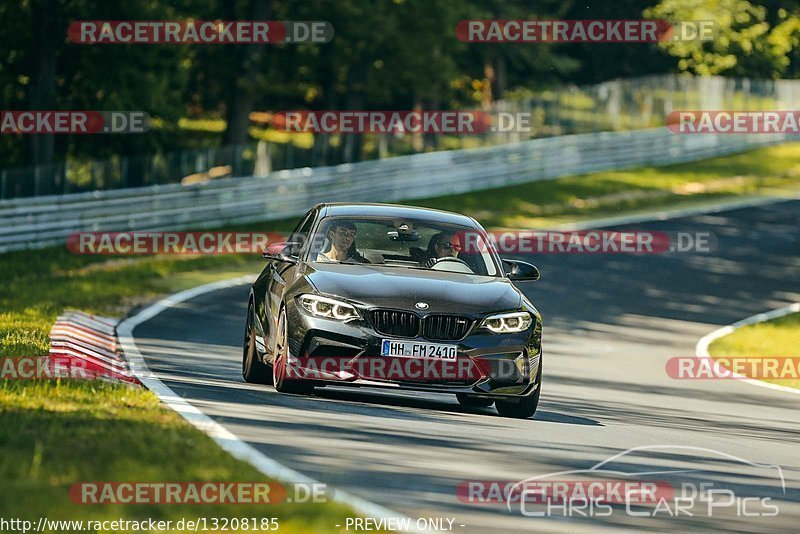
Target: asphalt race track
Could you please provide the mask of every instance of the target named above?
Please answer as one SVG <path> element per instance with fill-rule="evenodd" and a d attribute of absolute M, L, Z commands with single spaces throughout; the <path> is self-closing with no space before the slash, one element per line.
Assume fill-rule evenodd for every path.
<path fill-rule="evenodd" d="M 664 364 L 673 356 L 692 356 L 698 339 L 716 328 L 760 312 L 800 301 L 800 200 L 636 225 L 626 225 L 625 229 L 712 232 L 718 236 L 718 249 L 711 254 L 617 255 L 542 255 L 526 257 L 541 268 L 543 280 L 521 284 L 544 316 L 544 387 L 539 411 L 531 421 L 497 417 L 494 408 L 462 408 L 452 396 L 365 389 L 323 388 L 313 398 L 277 394 L 272 387 L 247 385 L 241 378 L 241 343 L 248 287 L 240 286 L 200 296 L 170 309 L 135 328 L 135 340 L 151 371 L 182 397 L 263 453 L 300 472 L 411 517 L 452 517 L 455 532 L 584 531 L 631 527 L 639 531 L 706 530 L 752 532 L 795 531 L 800 520 L 800 396 L 729 380 L 674 380 L 667 375 Z M 747 516 L 724 510 L 708 515 L 633 517 L 621 509 L 605 517 L 567 518 L 558 511 L 545 517 L 525 517 L 515 506 L 463 504 L 456 496 L 456 485 L 465 479 L 516 480 L 561 471 L 587 468 L 629 448 L 656 445 L 664 449 L 639 451 L 618 461 L 629 472 L 685 470 L 670 482 L 719 482 L 732 477 L 742 493 L 771 499 L 780 508 L 777 517 Z M 668 446 L 711 449 L 755 463 L 780 465 L 785 479 L 785 494 L 772 470 L 756 469 L 716 453 Z"/>

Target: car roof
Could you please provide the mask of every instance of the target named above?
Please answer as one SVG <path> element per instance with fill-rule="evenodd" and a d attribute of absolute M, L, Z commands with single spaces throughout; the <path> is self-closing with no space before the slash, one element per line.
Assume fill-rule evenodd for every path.
<path fill-rule="evenodd" d="M 344 216 L 383 217 L 421 219 L 442 223 L 457 224 L 472 227 L 476 227 L 476 222 L 470 217 L 462 214 L 426 208 L 393 204 L 373 203 L 324 203 L 317 206 L 322 216 Z"/>

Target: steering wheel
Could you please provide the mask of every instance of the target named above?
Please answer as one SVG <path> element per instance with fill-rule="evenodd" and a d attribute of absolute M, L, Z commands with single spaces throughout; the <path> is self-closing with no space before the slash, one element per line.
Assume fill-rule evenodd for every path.
<path fill-rule="evenodd" d="M 461 259 L 456 257 L 448 256 L 437 258 L 430 258 L 425 265 L 429 268 L 434 269 L 437 265 L 449 262 L 454 262 L 462 265 L 466 267 L 467 271 L 458 270 L 455 272 L 465 272 L 470 274 L 474 274 L 474 272 L 468 263 Z"/>

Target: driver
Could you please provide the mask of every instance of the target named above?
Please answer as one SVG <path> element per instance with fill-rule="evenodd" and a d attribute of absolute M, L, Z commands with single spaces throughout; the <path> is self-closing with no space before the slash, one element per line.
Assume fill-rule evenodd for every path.
<path fill-rule="evenodd" d="M 330 243 L 330 247 L 327 251 L 321 252 L 317 255 L 317 261 L 324 262 L 332 262 L 353 261 L 363 263 L 370 263 L 356 250 L 355 239 L 357 233 L 357 229 L 354 223 L 344 220 L 334 220 L 328 229 L 327 238 Z"/>
<path fill-rule="evenodd" d="M 449 232 L 441 232 L 434 235 L 430 240 L 428 244 L 427 251 L 428 259 L 426 263 L 426 267 L 432 267 L 439 258 L 450 257 L 456 258 L 462 249 L 459 237 L 455 233 Z"/>

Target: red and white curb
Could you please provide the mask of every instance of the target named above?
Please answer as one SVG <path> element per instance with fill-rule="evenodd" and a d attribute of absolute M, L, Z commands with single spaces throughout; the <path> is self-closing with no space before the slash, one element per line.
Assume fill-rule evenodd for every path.
<path fill-rule="evenodd" d="M 58 316 L 49 334 L 50 339 L 49 362 L 54 376 L 68 378 L 99 379 L 139 384 L 141 383 L 131 371 L 118 343 L 116 329 L 119 319 L 93 315 L 77 311 L 68 311 Z"/>

